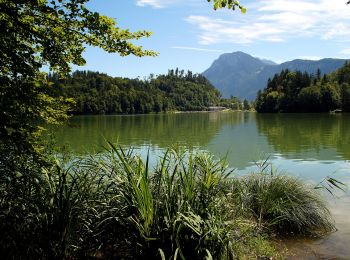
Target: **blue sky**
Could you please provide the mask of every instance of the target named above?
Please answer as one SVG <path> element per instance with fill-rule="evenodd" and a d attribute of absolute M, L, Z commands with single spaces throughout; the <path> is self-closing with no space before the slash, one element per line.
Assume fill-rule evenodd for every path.
<path fill-rule="evenodd" d="M 159 52 L 159 56 L 154 58 L 148 57 L 139 58 L 130 56 L 120 57 L 116 54 L 109 54 L 96 48 L 88 47 L 84 55 L 87 62 L 86 66 L 77 68 L 103 72 L 113 76 L 146 78 L 150 73 L 157 74 L 166 73 L 169 68 L 187 69 L 200 73 L 207 69 L 218 56 L 223 53 L 238 51 L 243 51 L 257 57 L 269 59 L 279 63 L 297 58 L 312 59 L 318 59 L 327 57 L 338 58 L 350 58 L 350 6 L 345 5 L 346 0 L 315 0 L 311 1 L 301 0 L 240 0 L 247 9 L 247 14 L 225 10 L 214 11 L 211 4 L 204 0 L 92 0 L 87 4 L 91 10 L 95 10 L 105 15 L 115 18 L 120 28 L 128 28 L 133 31 L 146 29 L 153 32 L 152 37 L 134 43 Z"/>

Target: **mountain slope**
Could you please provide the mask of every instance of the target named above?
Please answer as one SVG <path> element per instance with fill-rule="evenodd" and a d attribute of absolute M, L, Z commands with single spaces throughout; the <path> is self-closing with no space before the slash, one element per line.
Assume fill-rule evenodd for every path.
<path fill-rule="evenodd" d="M 284 69 L 288 69 L 292 71 L 299 70 L 303 72 L 305 71 L 311 74 L 315 74 L 319 68 L 323 75 L 323 73 L 327 74 L 343 66 L 346 60 L 340 59 L 323 59 L 318 61 L 304 60 L 298 59 L 280 64 L 275 64 L 274 62 L 253 57 L 251 55 L 241 52 L 225 53 L 214 61 L 210 68 L 203 72 L 203 74 L 214 86 L 220 90 L 224 97 L 235 96 L 244 99 L 252 100 L 256 97 L 257 91 L 266 87 L 268 78 L 272 78 L 275 74 L 280 72 Z"/>

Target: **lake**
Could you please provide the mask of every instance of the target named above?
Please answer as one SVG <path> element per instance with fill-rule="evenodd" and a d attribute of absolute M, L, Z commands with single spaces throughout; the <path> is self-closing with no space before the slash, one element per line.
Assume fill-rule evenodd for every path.
<path fill-rule="evenodd" d="M 68 125 L 53 130 L 59 144 L 67 144 L 75 153 L 83 155 L 103 150 L 107 140 L 118 143 L 123 146 L 135 148 L 135 151 L 145 156 L 149 149 L 154 162 L 159 154 L 171 145 L 176 144 L 195 149 L 206 150 L 219 157 L 225 157 L 237 174 L 244 174 L 257 170 L 255 162 L 267 159 L 278 172 L 296 176 L 316 185 L 329 175 L 350 186 L 350 114 L 260 114 L 249 112 L 214 112 L 212 113 L 189 113 L 167 114 L 135 115 L 85 116 L 72 117 Z M 317 259 L 322 258 L 350 259 L 350 196 L 348 192 L 338 192 L 335 198 L 326 194 L 338 231 L 316 240 L 302 239 L 285 241 L 291 255 L 289 259 Z"/>

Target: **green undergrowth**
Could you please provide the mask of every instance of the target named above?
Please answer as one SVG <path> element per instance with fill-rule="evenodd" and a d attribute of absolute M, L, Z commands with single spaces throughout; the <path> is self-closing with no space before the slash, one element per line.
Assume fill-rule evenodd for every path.
<path fill-rule="evenodd" d="M 277 251 L 273 244 L 273 236 L 294 234 L 311 235 L 327 232 L 334 228 L 328 211 L 317 190 L 295 178 L 276 174 L 261 172 L 241 177 L 235 176 L 224 160 L 220 160 L 205 152 L 192 152 L 179 148 L 170 148 L 160 157 L 156 166 L 150 166 L 150 158 L 143 159 L 131 150 L 127 150 L 110 144 L 106 153 L 80 159 L 54 160 L 51 167 L 43 168 L 28 179 L 22 175 L 13 180 L 1 183 L 2 196 L 0 203 L 0 254 L 8 259 L 58 259 L 73 258 L 127 259 L 230 259 L 283 258 L 283 253 Z"/>

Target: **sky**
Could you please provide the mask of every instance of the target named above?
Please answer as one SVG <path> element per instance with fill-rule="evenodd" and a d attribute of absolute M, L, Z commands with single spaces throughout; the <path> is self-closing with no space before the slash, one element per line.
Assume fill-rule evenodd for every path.
<path fill-rule="evenodd" d="M 90 9 L 116 19 L 118 27 L 132 31 L 145 30 L 154 32 L 151 37 L 133 42 L 147 49 L 159 52 L 158 57 L 144 57 L 140 58 L 132 56 L 121 57 L 116 54 L 109 54 L 97 48 L 87 47 L 84 56 L 86 60 L 86 66 L 72 68 L 103 72 L 113 76 L 134 78 L 138 77 L 145 78 L 152 74 L 160 74 L 167 73 L 168 69 L 176 68 L 193 71 L 195 73 L 201 73 L 208 68 L 221 54 L 239 51 L 245 52 L 253 56 L 271 60 L 278 63 L 299 58 L 312 60 L 324 58 L 350 58 L 350 7 L 345 4 L 346 0 L 241 0 L 240 3 L 248 10 L 244 15 L 240 11 L 222 10 L 213 11 L 213 5 L 205 0 L 92 0 L 86 5 Z"/>

